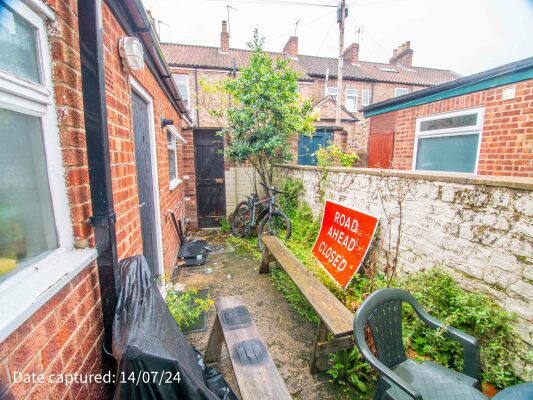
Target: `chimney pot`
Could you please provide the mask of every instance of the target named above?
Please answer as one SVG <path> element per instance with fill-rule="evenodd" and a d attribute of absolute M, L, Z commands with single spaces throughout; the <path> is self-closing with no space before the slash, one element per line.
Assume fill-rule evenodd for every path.
<path fill-rule="evenodd" d="M 410 41 L 406 41 L 405 43 L 399 46 L 393 50 L 393 55 L 389 61 L 390 64 L 398 64 L 402 65 L 406 67 L 412 67 L 412 61 L 413 51 L 410 47 Z"/>
<path fill-rule="evenodd" d="M 285 45 L 283 49 L 283 53 L 290 56 L 291 57 L 297 57 L 298 55 L 298 37 L 296 36 L 291 36 Z"/>
<path fill-rule="evenodd" d="M 228 53 L 229 51 L 229 36 L 227 24 L 227 21 L 223 20 L 222 23 L 221 38 L 220 51 L 224 53 Z"/>

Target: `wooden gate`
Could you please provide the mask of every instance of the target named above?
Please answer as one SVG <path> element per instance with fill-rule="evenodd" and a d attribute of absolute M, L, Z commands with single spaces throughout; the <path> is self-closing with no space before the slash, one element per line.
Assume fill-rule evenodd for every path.
<path fill-rule="evenodd" d="M 154 188 L 152 174 L 152 168 L 150 135 L 148 103 L 134 92 L 132 92 L 133 118 L 133 127 L 135 143 L 136 174 L 137 180 L 141 225 L 141 232 L 143 248 L 143 255 L 145 256 L 153 276 L 159 275 L 158 268 L 158 253 L 157 238 L 155 216 L 155 205 Z"/>
<path fill-rule="evenodd" d="M 393 147 L 394 137 L 394 132 L 386 132 L 384 133 L 370 134 L 369 139 L 368 164 L 368 168 L 381 168 L 388 169 L 392 168 Z"/>
<path fill-rule="evenodd" d="M 225 195 L 224 173 L 223 138 L 216 134 L 217 130 L 196 130 L 194 133 L 195 155 L 195 164 L 197 188 L 198 223 L 200 228 L 219 227 L 222 219 L 225 215 L 226 202 Z"/>
<path fill-rule="evenodd" d="M 304 135 L 299 135 L 298 150 L 298 165 L 309 165 L 313 166 L 317 164 L 315 153 L 321 147 L 326 147 L 333 142 L 333 132 L 327 129 L 319 128 L 311 137 Z"/>

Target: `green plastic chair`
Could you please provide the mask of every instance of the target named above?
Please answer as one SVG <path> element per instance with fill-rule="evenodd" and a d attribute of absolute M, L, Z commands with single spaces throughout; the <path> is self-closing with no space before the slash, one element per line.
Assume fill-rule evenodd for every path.
<path fill-rule="evenodd" d="M 378 290 L 367 298 L 357 310 L 354 321 L 354 331 L 356 344 L 363 357 L 380 374 L 375 400 L 446 400 L 489 399 L 477 389 L 480 385 L 480 353 L 477 339 L 452 327 L 445 325 L 427 313 L 410 293 L 401 289 L 390 288 Z M 409 303 L 423 322 L 432 329 L 443 329 L 445 336 L 463 344 L 464 366 L 462 374 L 430 361 L 426 361 L 421 364 L 407 358 L 402 339 L 402 302 Z M 369 348 L 365 338 L 365 326 L 368 322 L 377 352 L 377 358 Z"/>

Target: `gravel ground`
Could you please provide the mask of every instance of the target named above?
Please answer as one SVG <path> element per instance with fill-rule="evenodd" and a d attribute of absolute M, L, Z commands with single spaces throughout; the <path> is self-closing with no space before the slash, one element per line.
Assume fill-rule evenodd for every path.
<path fill-rule="evenodd" d="M 224 242 L 224 237 L 215 232 L 208 232 L 203 235 L 208 242 L 216 248 L 223 248 L 215 254 L 210 254 L 208 264 L 198 267 L 179 268 L 174 281 L 181 291 L 182 288 L 208 289 L 211 298 L 215 299 L 220 296 L 240 295 L 250 312 L 273 359 L 291 394 L 295 399 L 318 400 L 348 398 L 338 385 L 328 382 L 328 376 L 323 373 L 311 375 L 309 371 L 313 340 L 316 328 L 306 320 L 294 313 L 281 294 L 273 287 L 269 275 L 258 275 L 259 262 L 243 251 L 235 251 L 230 244 Z M 188 340 L 201 351 L 205 350 L 214 319 L 214 307 L 208 312 L 208 328 L 206 332 L 192 333 L 187 335 Z M 223 346 L 221 362 L 217 365 L 232 388 L 238 389 L 225 346 Z"/>

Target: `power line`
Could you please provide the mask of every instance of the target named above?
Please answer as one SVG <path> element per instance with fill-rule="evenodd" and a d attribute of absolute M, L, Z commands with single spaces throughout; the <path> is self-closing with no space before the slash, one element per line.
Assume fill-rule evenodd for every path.
<path fill-rule="evenodd" d="M 302 6 L 311 6 L 320 7 L 337 8 L 337 5 L 331 4 L 325 4 L 313 3 L 301 2 L 286 0 L 207 0 L 213 2 L 237 3 L 257 4 L 272 5 L 279 5 Z"/>

